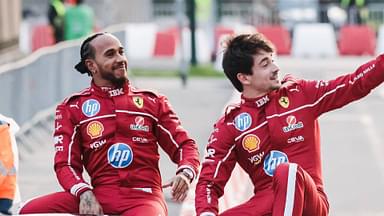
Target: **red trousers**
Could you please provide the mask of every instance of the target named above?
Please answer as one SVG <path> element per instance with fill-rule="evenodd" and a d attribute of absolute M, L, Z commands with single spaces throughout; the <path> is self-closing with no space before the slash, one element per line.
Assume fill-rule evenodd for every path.
<path fill-rule="evenodd" d="M 103 209 L 104 214 L 113 215 L 122 215 L 126 216 L 141 215 L 145 215 L 164 216 L 168 215 L 166 204 L 163 195 L 161 191 L 152 191 L 152 193 L 130 188 L 114 186 L 101 186 L 92 190 Z M 20 214 L 52 213 L 64 213 L 79 214 L 79 199 L 68 192 L 59 192 L 39 197 L 25 203 L 20 210 Z"/>
<path fill-rule="evenodd" d="M 238 215 L 247 216 L 309 216 L 327 216 L 329 211 L 329 205 L 326 196 L 322 191 L 318 191 L 314 181 L 308 173 L 296 164 L 292 163 L 285 163 L 278 166 L 274 174 L 272 187 L 257 192 L 256 195 L 246 202 L 240 205 L 230 209 L 219 215 L 224 216 L 234 216 Z"/>

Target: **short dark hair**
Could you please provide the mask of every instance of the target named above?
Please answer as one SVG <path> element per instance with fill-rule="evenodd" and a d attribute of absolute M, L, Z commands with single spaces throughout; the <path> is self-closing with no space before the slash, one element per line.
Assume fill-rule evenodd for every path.
<path fill-rule="evenodd" d="M 85 39 L 81 45 L 80 51 L 80 55 L 81 59 L 79 63 L 75 65 L 75 67 L 74 68 L 80 72 L 82 74 L 86 73 L 90 76 L 92 76 L 92 74 L 91 72 L 86 65 L 85 62 L 86 59 L 94 59 L 95 57 L 95 50 L 93 46 L 89 43 L 99 36 L 107 34 L 107 32 L 99 32 L 101 33 L 96 33 L 92 35 Z"/>
<path fill-rule="evenodd" d="M 259 51 L 263 50 L 267 52 L 274 52 L 275 49 L 272 43 L 268 40 L 260 32 L 255 34 L 243 34 L 231 37 L 227 40 L 223 58 L 222 65 L 225 74 L 234 86 L 239 92 L 243 92 L 243 86 L 237 77 L 237 73 L 252 74 L 252 69 L 254 62 L 254 57 Z"/>

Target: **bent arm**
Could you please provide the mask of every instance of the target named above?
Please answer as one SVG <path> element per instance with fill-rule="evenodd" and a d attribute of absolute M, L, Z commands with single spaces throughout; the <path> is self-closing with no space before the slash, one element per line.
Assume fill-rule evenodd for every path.
<path fill-rule="evenodd" d="M 56 110 L 55 125 L 54 139 L 56 152 L 54 162 L 54 167 L 58 181 L 65 190 L 78 197 L 84 192 L 91 189 L 91 188 L 84 180 L 82 176 L 83 168 L 81 157 L 81 147 L 80 141 L 79 126 L 74 124 L 72 121 L 71 116 L 65 105 L 59 105 Z"/>

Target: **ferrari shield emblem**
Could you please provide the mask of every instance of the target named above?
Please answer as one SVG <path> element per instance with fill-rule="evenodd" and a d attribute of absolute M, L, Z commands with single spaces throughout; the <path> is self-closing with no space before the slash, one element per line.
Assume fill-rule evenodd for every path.
<path fill-rule="evenodd" d="M 284 108 L 288 108 L 289 104 L 289 100 L 288 97 L 281 97 L 279 100 L 279 104 Z"/>
<path fill-rule="evenodd" d="M 137 96 L 135 96 L 132 98 L 134 103 L 137 107 L 141 109 L 143 106 L 143 102 L 144 104 L 143 99 L 144 98 Z"/>

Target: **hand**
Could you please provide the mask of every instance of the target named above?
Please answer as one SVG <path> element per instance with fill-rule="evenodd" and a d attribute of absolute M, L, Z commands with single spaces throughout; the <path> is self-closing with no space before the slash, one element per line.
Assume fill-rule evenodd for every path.
<path fill-rule="evenodd" d="M 185 175 L 180 172 L 168 183 L 165 184 L 161 187 L 165 188 L 173 186 L 172 187 L 172 200 L 178 202 L 182 202 L 186 198 L 190 185 L 190 181 Z"/>
<path fill-rule="evenodd" d="M 95 196 L 91 190 L 87 190 L 89 191 L 86 191 L 80 195 L 79 214 L 82 215 L 103 215 L 103 211 L 101 206 L 97 200 Z"/>

